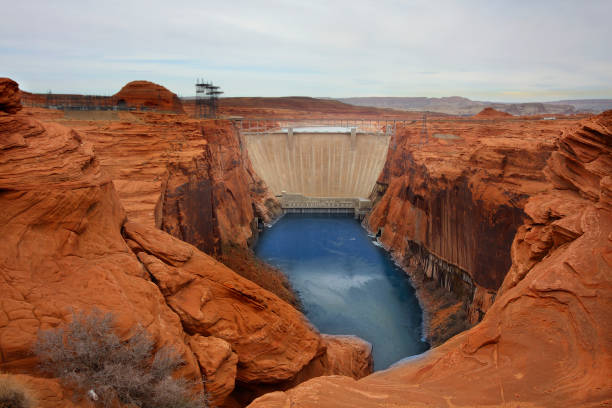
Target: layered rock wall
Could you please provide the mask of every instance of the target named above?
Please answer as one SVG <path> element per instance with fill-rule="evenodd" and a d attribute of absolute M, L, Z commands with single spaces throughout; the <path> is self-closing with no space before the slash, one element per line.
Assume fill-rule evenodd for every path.
<path fill-rule="evenodd" d="M 254 172 L 237 130 L 228 120 L 194 120 L 181 115 L 133 112 L 120 112 L 120 121 L 63 120 L 62 123 L 77 129 L 82 138 L 93 145 L 102 168 L 112 180 L 130 220 L 162 229 L 227 263 L 230 252 L 232 265 L 242 275 L 277 294 L 290 303 L 298 305 L 297 299 L 283 275 L 267 266 L 256 262 L 248 247 L 257 237 L 257 221 L 270 222 L 281 213 L 280 206 L 261 179 Z"/>
<path fill-rule="evenodd" d="M 419 134 L 418 123 L 399 130 L 392 141 L 386 164 L 372 197 L 376 203 L 374 208 L 365 221 L 366 227 L 379 236 L 379 241 L 392 252 L 402 264 L 413 271 L 413 278 L 417 280 L 434 280 L 438 285 L 451 291 L 469 307 L 468 318 L 470 324 L 479 321 L 492 301 L 511 263 L 509 248 L 517 229 L 524 219 L 523 206 L 528 197 L 545 189 L 543 168 L 563 125 L 574 123 L 570 120 L 553 124 L 543 121 L 484 123 L 458 120 L 454 123 L 434 122 L 429 124 L 427 144 Z"/>
<path fill-rule="evenodd" d="M 102 167 L 112 178 L 130 220 L 161 228 L 211 254 L 218 252 L 222 244 L 234 243 L 246 247 L 248 242 L 254 239 L 252 223 L 255 216 L 268 223 L 280 213 L 279 205 L 253 170 L 238 133 L 229 121 L 211 120 L 200 121 L 172 115 L 131 113 L 125 115 L 121 121 L 108 122 L 94 121 L 67 121 L 63 122 L 78 130 L 85 140 L 93 145 Z"/>

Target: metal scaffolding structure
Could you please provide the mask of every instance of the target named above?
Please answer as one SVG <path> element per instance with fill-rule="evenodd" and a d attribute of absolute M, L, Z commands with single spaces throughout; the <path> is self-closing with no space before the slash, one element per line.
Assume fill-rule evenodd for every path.
<path fill-rule="evenodd" d="M 202 79 L 197 79 L 196 84 L 195 116 L 202 118 L 215 118 L 217 113 L 219 95 L 223 94 L 219 86 L 215 86 L 212 82 L 207 82 Z"/>
<path fill-rule="evenodd" d="M 425 113 L 423 116 L 422 123 L 422 127 L 419 136 L 419 145 L 428 144 L 429 140 L 428 141 L 427 124 L 427 117 Z"/>
<path fill-rule="evenodd" d="M 157 111 L 158 109 L 154 106 L 147 106 L 144 102 L 138 106 L 131 105 L 123 98 L 115 96 L 98 95 L 76 94 L 67 94 L 53 93 L 50 91 L 47 93 L 22 93 L 21 100 L 23 106 L 36 107 L 59 110 L 72 110 L 95 111 L 100 110 L 104 111 L 108 110 L 117 111 L 133 111 L 137 110 L 144 111 Z M 139 97 L 146 96 L 152 101 L 161 101 L 162 99 L 160 91 L 156 89 L 154 90 L 138 90 Z"/>
<path fill-rule="evenodd" d="M 40 94 L 22 93 L 21 100 L 23 106 L 36 107 L 40 107 L 49 109 L 64 110 L 118 110 L 114 102 L 112 97 L 100 95 L 61 94 L 55 94 L 49 91 L 47 94 Z"/>

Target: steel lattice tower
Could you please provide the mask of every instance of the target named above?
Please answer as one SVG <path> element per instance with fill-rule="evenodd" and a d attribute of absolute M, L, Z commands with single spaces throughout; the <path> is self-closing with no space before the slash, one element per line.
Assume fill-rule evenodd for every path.
<path fill-rule="evenodd" d="M 215 118 L 218 106 L 218 98 L 223 92 L 219 90 L 221 88 L 212 84 L 212 82 L 206 82 L 202 79 L 198 79 L 196 82 L 196 86 L 195 113 L 196 117 L 205 118 Z"/>
<path fill-rule="evenodd" d="M 419 145 L 428 144 L 427 122 L 426 115 L 426 114 L 423 115 L 422 123 L 422 127 L 419 136 Z"/>

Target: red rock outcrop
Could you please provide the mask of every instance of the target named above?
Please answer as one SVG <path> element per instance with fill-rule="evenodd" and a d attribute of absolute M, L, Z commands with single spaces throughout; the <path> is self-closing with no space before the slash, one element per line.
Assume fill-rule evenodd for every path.
<path fill-rule="evenodd" d="M 514 116 L 506 112 L 499 111 L 493 108 L 489 107 L 487 107 L 475 115 L 473 115 L 473 118 L 478 119 L 487 119 L 492 118 L 490 119 L 505 118 L 511 118 Z"/>
<path fill-rule="evenodd" d="M 180 317 L 184 329 L 190 334 L 199 334 L 218 337 L 230 343 L 239 360 L 237 379 L 244 382 L 276 382 L 291 378 L 323 350 L 319 336 L 302 315 L 277 297 L 244 278 L 240 277 L 228 268 L 193 247 L 157 229 L 129 222 L 124 224 L 124 232 L 133 250 L 162 291 L 171 309 Z"/>
<path fill-rule="evenodd" d="M 338 375 L 347 376 L 354 379 L 360 379 L 373 372 L 372 344 L 354 336 L 322 335 L 322 344 L 324 351 L 312 360 L 296 375 L 288 380 L 273 384 L 241 384 L 232 396 L 239 405 L 246 405 L 255 398 L 268 393 L 283 390 L 288 390 L 310 379 L 321 376 Z"/>
<path fill-rule="evenodd" d="M 177 113 L 185 113 L 181 102 L 177 95 L 173 93 L 166 88 L 158 84 L 152 82 L 139 80 L 130 82 L 124 86 L 121 90 L 112 97 L 114 104 L 120 107 L 131 107 L 143 110 L 144 109 L 148 110 L 165 111 Z"/>
<path fill-rule="evenodd" d="M 253 170 L 246 152 L 242 148 L 238 133 L 229 121 L 213 120 L 193 120 L 182 116 L 147 113 L 124 113 L 119 121 L 78 121 L 66 120 L 62 122 L 78 130 L 84 139 L 93 145 L 102 167 L 112 178 L 130 220 L 161 228 L 209 253 L 216 253 L 223 244 L 234 243 L 244 247 L 254 238 L 251 224 L 255 216 L 268 223 L 280 214 L 280 206 Z"/>
<path fill-rule="evenodd" d="M 83 139 L 93 145 L 102 168 L 112 180 L 130 220 L 156 226 L 222 260 L 228 259 L 227 252 L 231 252 L 232 263 L 243 275 L 295 305 L 299 303 L 288 282 L 278 271 L 256 262 L 247 246 L 256 239 L 258 222 L 268 223 L 280 215 L 280 206 L 261 179 L 255 173 L 237 131 L 230 121 L 212 120 L 192 120 L 183 115 L 136 112 L 102 112 L 113 114 L 100 117 L 85 111 L 83 115 L 74 115 L 68 110 L 65 117 L 48 114 L 56 111 L 27 107 L 27 112 L 38 118 L 67 125 L 78 130 Z M 161 90 L 160 85 L 135 81 L 125 86 L 124 90 L 136 89 L 146 96 L 146 89 Z"/>
<path fill-rule="evenodd" d="M 266 266 L 256 263 L 246 246 L 257 238 L 257 221 L 268 223 L 280 214 L 280 206 L 259 177 L 254 173 L 246 151 L 242 146 L 238 132 L 229 121 L 213 120 L 193 120 L 181 115 L 170 115 L 157 113 L 119 112 L 119 121 L 61 120 L 60 123 L 76 128 L 83 139 L 93 145 L 102 168 L 112 180 L 130 220 L 161 228 L 175 236 L 222 260 L 227 259 L 227 253 L 231 252 L 233 266 L 238 267 L 238 272 L 291 303 L 297 305 L 297 299 L 282 275 Z"/>
<path fill-rule="evenodd" d="M 547 173 L 551 182 L 545 192 L 530 199 L 526 207 L 527 219 L 516 234 L 512 247 L 512 266 L 492 306 L 478 325 L 426 353 L 358 381 L 345 377 L 322 377 L 311 380 L 289 391 L 271 393 L 253 401 L 251 408 L 297 407 L 379 407 L 396 406 L 417 407 L 532 406 L 597 407 L 610 405 L 612 401 L 612 317 L 612 204 L 609 193 L 612 168 L 612 111 L 608 111 L 565 133 L 548 163 Z"/>
<path fill-rule="evenodd" d="M 39 123 L 28 114 L 0 112 L 0 218 L 0 294 L 0 370 L 23 375 L 40 389 L 42 408 L 72 406 L 67 400 L 72 395 L 55 380 L 41 377 L 31 348 L 39 330 L 58 326 L 70 318 L 71 309 L 86 310 L 97 308 L 115 314 L 119 334 L 126 339 L 136 324 L 144 326 L 159 346 L 171 344 L 187 362 L 180 374 L 188 378 L 209 380 L 205 386 L 215 404 L 221 405 L 238 382 L 272 387 L 322 374 L 366 375 L 369 371 L 363 360 L 371 359 L 370 352 L 356 341 L 330 342 L 319 335 L 301 313 L 276 296 L 237 274 L 194 247 L 152 226 L 129 221 L 114 188 L 114 183 L 80 133 L 55 123 Z M 330 361 L 317 370 L 305 372 L 314 360 Z M 342 353 L 356 359 L 348 361 L 336 357 Z M 19 102 L 14 98 L 2 95 L 10 104 Z"/>
<path fill-rule="evenodd" d="M 21 110 L 20 95 L 18 85 L 17 83 L 8 78 L 0 78 L 0 112 L 15 113 Z"/>
<path fill-rule="evenodd" d="M 552 121 L 519 120 L 515 121 L 483 122 L 458 119 L 453 121 L 429 121 L 427 144 L 420 134 L 421 123 L 417 122 L 397 131 L 392 141 L 383 173 L 378 181 L 378 191 L 374 194 L 375 206 L 364 223 L 372 232 L 380 235 L 379 239 L 410 272 L 416 285 L 427 289 L 418 291 L 430 312 L 428 323 L 456 326 L 443 328 L 429 327 L 428 333 L 432 342 L 438 344 L 447 338 L 432 334 L 446 332 L 447 337 L 464 328 L 466 319 L 470 325 L 479 320 L 490 305 L 511 264 L 510 249 L 513 238 L 524 218 L 523 207 L 528 197 L 545 190 L 547 186 L 542 170 L 563 127 L 575 123 L 574 120 Z M 453 293 L 470 307 L 467 312 L 464 307 L 445 307 L 443 319 L 436 315 L 437 311 L 427 299 L 433 289 L 426 283 L 431 281 Z"/>
<path fill-rule="evenodd" d="M 205 381 L 205 385 L 208 395 L 210 403 L 214 406 L 222 405 L 225 400 L 234 388 L 238 361 L 238 357 L 229 343 L 219 338 L 210 336 L 206 337 L 196 334 L 189 339 L 189 344 L 199 363 Z"/>

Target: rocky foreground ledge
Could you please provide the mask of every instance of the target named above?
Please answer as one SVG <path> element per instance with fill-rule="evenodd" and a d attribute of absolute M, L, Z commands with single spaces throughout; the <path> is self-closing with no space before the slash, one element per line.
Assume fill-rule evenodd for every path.
<path fill-rule="evenodd" d="M 125 338 L 136 324 L 141 324 L 153 337 L 158 347 L 172 345 L 187 363 L 180 375 L 204 381 L 214 406 L 240 406 L 266 391 L 284 389 L 318 375 L 338 374 L 359 378 L 372 371 L 370 346 L 359 339 L 323 336 L 313 329 L 301 313 L 278 297 L 239 275 L 196 248 L 147 223 L 135 222 L 127 216 L 113 183 L 114 175 L 108 173 L 91 147 L 78 132 L 55 123 L 42 123 L 20 108 L 18 84 L 8 79 L 0 80 L 0 237 L 0 370 L 16 375 L 35 389 L 43 408 L 82 406 L 71 401 L 71 390 L 63 388 L 56 379 L 44 377 L 37 369 L 37 362 L 31 350 L 39 329 L 54 328 L 70 319 L 71 309 L 89 311 L 94 307 L 116 315 L 120 334 Z M 221 181 L 212 178 L 212 188 Z"/>
<path fill-rule="evenodd" d="M 424 354 L 358 381 L 344 377 L 322 377 L 311 380 L 289 391 L 272 393 L 259 398 L 248 407 L 254 408 L 309 407 L 491 407 L 495 406 L 520 407 L 598 407 L 612 405 L 612 249 L 612 110 L 583 121 L 564 133 L 554 149 L 545 170 L 548 177 L 545 190 L 529 199 L 525 207 L 526 219 L 512 240 L 511 265 L 494 302 L 479 324 Z"/>

